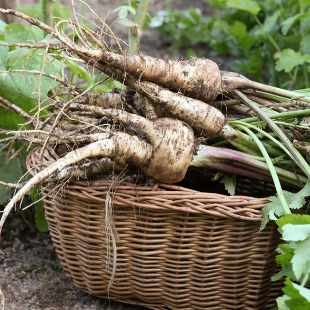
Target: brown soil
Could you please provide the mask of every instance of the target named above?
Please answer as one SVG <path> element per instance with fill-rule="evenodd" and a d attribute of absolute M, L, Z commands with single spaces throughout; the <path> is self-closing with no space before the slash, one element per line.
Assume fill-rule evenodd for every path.
<path fill-rule="evenodd" d="M 30 227 L 20 215 L 12 214 L 7 221 L 1 241 L 1 249 L 5 254 L 0 256 L 0 278 L 2 290 L 6 299 L 6 310 L 70 310 L 88 310 L 92 309 L 133 310 L 144 309 L 141 307 L 128 305 L 94 297 L 74 287 L 67 278 L 58 260 L 48 233 L 40 233 Z M 160 58 L 181 58 L 186 56 L 186 49 L 175 54 L 166 47 L 156 45 L 158 34 L 152 29 L 148 29 L 143 35 L 140 46 L 141 53 Z M 107 22 L 111 23 L 117 15 L 112 11 L 126 0 L 90 0 L 86 1 L 102 19 L 108 14 Z M 206 1 L 200 0 L 193 0 L 189 2 L 185 1 L 173 1 L 173 8 L 185 9 L 190 5 L 199 7 L 204 14 L 212 14 L 212 10 Z M 165 8 L 165 0 L 151 0 L 149 10 L 151 15 Z M 126 40 L 126 30 L 120 27 L 115 27 L 116 35 Z M 209 59 L 206 47 L 197 52 Z M 27 4 L 35 1 L 21 1 L 21 4 Z M 71 0 L 61 1 L 68 6 Z M 220 63 L 222 59 L 213 59 Z M 88 11 L 87 16 L 92 16 Z"/>

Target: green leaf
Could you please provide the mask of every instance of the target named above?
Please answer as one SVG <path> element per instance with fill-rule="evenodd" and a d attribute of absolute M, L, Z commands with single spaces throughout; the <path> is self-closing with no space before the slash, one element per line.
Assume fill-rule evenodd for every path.
<path fill-rule="evenodd" d="M 224 184 L 225 188 L 230 195 L 234 195 L 235 194 L 236 182 L 236 178 L 235 176 L 225 175 L 220 182 L 220 183 Z"/>
<path fill-rule="evenodd" d="M 208 0 L 210 6 L 214 7 L 219 8 L 225 9 L 226 8 L 224 2 L 223 4 L 223 0 L 222 1 L 220 0 Z"/>
<path fill-rule="evenodd" d="M 283 289 L 283 291 L 288 297 L 285 302 L 285 304 L 290 308 L 288 309 L 297 310 L 309 310 L 310 308 L 310 290 L 292 282 L 287 278 L 285 281 L 285 286 Z"/>
<path fill-rule="evenodd" d="M 284 295 L 282 296 L 277 298 L 276 300 L 278 309 L 281 310 L 290 310 L 285 303 L 286 301 L 292 299 L 286 295 Z"/>
<path fill-rule="evenodd" d="M 17 9 L 18 11 L 23 13 L 31 17 L 42 20 L 42 1 L 39 2 L 41 3 L 35 4 L 29 4 L 22 6 L 21 6 Z"/>
<path fill-rule="evenodd" d="M 277 251 L 283 254 L 284 253 L 288 254 L 292 254 L 293 256 L 295 249 L 296 248 L 293 248 L 285 244 L 280 244 L 277 249 Z"/>
<path fill-rule="evenodd" d="M 128 5 L 123 5 L 113 10 L 112 12 L 117 12 L 117 11 L 119 12 L 118 15 L 120 18 L 126 18 L 128 14 L 128 13 L 132 13 L 134 15 L 136 14 L 136 10 L 132 7 Z"/>
<path fill-rule="evenodd" d="M 286 214 L 286 215 L 278 219 L 276 222 L 279 227 L 279 228 L 283 228 L 284 225 L 288 224 L 299 225 L 306 224 L 310 224 L 310 217 L 309 215 L 293 214 Z"/>
<path fill-rule="evenodd" d="M 53 17 L 57 17 L 55 18 L 55 22 L 56 24 L 59 20 L 60 19 L 69 20 L 71 16 L 71 8 L 68 7 L 63 5 L 60 1 L 56 1 L 58 2 L 54 2 L 54 6 L 53 7 L 54 11 L 53 13 Z M 43 7 L 42 6 L 40 3 L 41 7 Z M 66 25 L 63 26 L 66 27 Z M 39 2 L 41 3 L 41 1 Z"/>
<path fill-rule="evenodd" d="M 254 37 L 250 37 L 247 32 L 247 28 L 245 24 L 239 21 L 235 21 L 235 22 L 229 31 L 232 36 L 233 34 L 234 39 L 237 40 L 238 45 L 242 48 L 246 50 L 249 50 L 255 41 L 256 40 Z"/>
<path fill-rule="evenodd" d="M 277 217 L 284 215 L 284 211 L 281 205 L 279 198 L 275 196 L 272 196 L 268 198 L 268 202 L 269 201 L 263 208 L 262 211 L 263 219 L 261 223 L 260 230 L 263 230 L 266 226 L 266 225 L 270 218 L 271 219 L 275 220 L 278 218 L 275 216 L 279 216 Z M 284 195 L 285 197 L 285 192 Z"/>
<path fill-rule="evenodd" d="M 29 112 L 37 103 L 39 97 L 38 92 L 38 87 L 40 76 L 27 72 L 0 73 L 0 95 L 17 105 L 27 112 Z M 39 56 L 46 51 L 44 49 L 34 51 L 23 48 L 16 49 L 9 52 L 8 48 L 4 46 L 0 46 L 0 70 L 5 71 L 18 69 L 19 70 L 25 69 L 28 70 L 42 70 L 43 56 Z M 14 113 L 3 108 L 0 108 L 0 128 L 13 129 L 17 129 L 19 128 L 18 124 L 23 123 L 25 120 Z M 48 92 L 51 88 L 57 86 L 58 84 L 48 77 L 42 76 L 40 82 L 41 101 L 45 100 Z M 59 70 L 61 66 L 60 62 L 56 60 L 51 61 L 52 57 L 47 57 L 44 69 L 44 71 L 50 74 L 59 76 Z"/>
<path fill-rule="evenodd" d="M 296 22 L 298 20 L 303 19 L 307 17 L 309 17 L 309 13 L 300 13 L 288 18 L 283 22 L 281 23 L 282 29 L 282 31 L 283 35 L 287 35 L 288 30 L 290 29 L 294 22 Z"/>
<path fill-rule="evenodd" d="M 4 21 L 0 20 L 0 30 L 3 34 L 5 28 L 7 25 Z"/>
<path fill-rule="evenodd" d="M 309 31 L 310 23 L 310 18 L 304 18 L 306 19 L 302 19 L 300 22 L 300 30 L 298 30 L 302 33 L 307 33 Z"/>
<path fill-rule="evenodd" d="M 118 23 L 126 27 L 134 27 L 135 25 L 134 23 L 129 21 L 130 20 L 125 19 L 121 19 L 117 21 Z"/>
<path fill-rule="evenodd" d="M 287 241 L 301 241 L 306 240 L 309 236 L 310 238 L 310 224 L 292 225 L 294 224 L 287 224 L 282 227 L 283 234 L 282 232 L 282 235 L 283 239 Z"/>
<path fill-rule="evenodd" d="M 294 255 L 291 261 L 293 270 L 297 279 L 297 280 L 301 281 L 304 276 L 309 273 L 310 269 L 310 234 L 309 237 L 305 240 L 297 244 Z"/>
<path fill-rule="evenodd" d="M 6 155 L 3 151 L 0 154 L 0 169 L 1 181 L 8 183 L 13 183 L 17 181 L 21 178 L 23 174 L 18 159 L 16 158 L 6 163 L 6 158 L 5 160 Z M 0 185 L 0 205 L 1 205 L 5 204 L 8 199 L 10 198 L 13 193 L 14 189 L 10 189 L 3 185 Z"/>
<path fill-rule="evenodd" d="M 71 70 L 72 73 L 76 75 L 81 79 L 85 79 L 90 83 L 94 82 L 93 81 L 93 79 L 89 74 L 86 69 L 82 67 L 76 63 L 70 60 L 66 60 L 67 64 L 67 66 L 66 67 Z"/>
<path fill-rule="evenodd" d="M 262 210 L 263 218 L 261 225 L 260 230 L 264 229 L 269 219 L 277 220 L 278 225 L 280 228 L 284 225 L 290 223 L 294 223 L 290 221 L 298 221 L 300 215 L 292 214 L 287 214 L 283 218 L 284 212 L 279 199 L 277 196 L 272 196 L 268 198 L 269 202 L 266 205 Z M 286 201 L 288 202 L 290 209 L 299 209 L 304 206 L 305 202 L 305 197 L 310 196 L 310 181 L 297 193 L 292 193 L 284 190 L 283 193 Z M 283 216 L 278 220 L 276 219 L 281 216 Z"/>
<path fill-rule="evenodd" d="M 279 58 L 276 63 L 276 70 L 279 71 L 284 70 L 285 72 L 289 72 L 297 66 L 302 64 L 306 61 L 305 60 L 301 53 L 295 51 L 291 49 L 285 49 L 279 54 Z"/>
<path fill-rule="evenodd" d="M 272 15 L 267 15 L 263 25 L 264 31 L 268 33 L 277 25 L 278 19 L 281 13 L 280 10 L 276 10 Z"/>
<path fill-rule="evenodd" d="M 293 256 L 293 254 L 280 254 L 282 255 L 277 255 L 276 260 L 277 264 L 281 265 L 282 269 L 279 273 L 272 277 L 272 281 L 276 281 L 280 279 L 284 276 L 289 276 L 290 278 L 294 278 L 295 276 L 295 275 L 292 268 L 291 260 Z"/>
<path fill-rule="evenodd" d="M 292 209 L 299 209 L 303 207 L 306 201 L 305 202 L 305 197 L 309 197 L 310 195 L 310 182 L 308 181 L 306 185 L 297 193 L 291 198 L 289 200 L 289 208 Z"/>
<path fill-rule="evenodd" d="M 53 3 L 53 10 L 54 24 L 56 24 L 59 20 L 60 19 L 66 19 L 64 20 L 70 19 L 71 15 L 71 10 L 70 8 L 65 6 L 59 1 Z M 29 4 L 19 7 L 17 10 L 25 14 L 37 19 L 42 20 L 42 0 L 37 4 Z M 59 26 L 59 30 L 64 30 L 66 26 L 65 24 Z"/>
<path fill-rule="evenodd" d="M 257 15 L 258 14 L 260 10 L 260 6 L 259 5 L 256 1 L 252 0 L 223 0 L 221 1 L 225 1 L 227 6 L 231 8 L 233 8 L 243 10 L 255 15 Z"/>
<path fill-rule="evenodd" d="M 42 198 L 41 189 L 37 187 L 38 188 L 34 188 L 31 195 L 32 200 L 37 202 L 38 207 L 37 207 L 35 215 L 35 220 L 36 226 L 40 232 L 47 232 L 49 231 L 48 224 L 45 217 L 45 213 L 44 204 L 42 200 L 39 199 L 41 199 Z M 39 200 L 40 200 L 40 201 L 36 201 Z"/>
<path fill-rule="evenodd" d="M 310 34 L 305 35 L 303 38 L 302 38 L 300 43 L 301 51 L 302 53 L 306 54 L 310 54 Z"/>
<path fill-rule="evenodd" d="M 4 30 L 5 39 L 7 43 L 29 43 L 29 41 L 33 41 L 35 42 L 39 41 L 43 39 L 43 31 L 37 27 L 35 26 L 26 26 L 22 24 L 14 23 L 10 23 L 12 24 L 7 25 Z"/>

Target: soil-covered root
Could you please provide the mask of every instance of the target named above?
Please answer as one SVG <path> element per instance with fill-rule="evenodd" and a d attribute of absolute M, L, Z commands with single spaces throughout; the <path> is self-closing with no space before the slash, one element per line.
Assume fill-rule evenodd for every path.
<path fill-rule="evenodd" d="M 218 94 L 223 92 L 221 74 L 219 69 L 216 63 L 210 60 L 202 58 L 198 58 L 182 61 L 175 61 L 158 59 L 142 55 L 123 55 L 105 50 L 79 46 L 67 37 L 66 35 L 36 19 L 30 17 L 20 12 L 13 10 L 8 10 L 0 9 L 1 13 L 14 15 L 26 20 L 32 24 L 35 25 L 60 40 L 63 44 L 67 45 L 69 50 L 79 55 L 83 55 L 100 63 L 106 67 L 116 69 L 130 74 L 141 79 L 145 79 L 176 92 L 181 92 L 190 97 L 199 99 L 208 102 L 214 101 Z"/>
<path fill-rule="evenodd" d="M 0 223 L 0 232 L 7 217 L 13 207 L 29 190 L 40 185 L 48 178 L 54 174 L 59 175 L 65 168 L 75 164 L 87 158 L 98 157 L 108 157 L 120 165 L 131 164 L 140 168 L 144 173 L 160 182 L 167 183 L 175 183 L 181 181 L 184 177 L 192 159 L 194 148 L 194 135 L 192 129 L 186 124 L 180 121 L 166 118 L 149 121 L 141 117 L 130 114 L 120 110 L 111 110 L 110 115 L 123 122 L 133 124 L 143 133 L 150 143 L 145 142 L 141 138 L 120 132 L 112 132 L 109 138 L 97 141 L 68 153 L 63 157 L 59 159 L 37 174 L 20 189 L 5 208 Z"/>
<path fill-rule="evenodd" d="M 182 61 L 163 60 L 143 55 L 123 55 L 101 50 L 95 51 L 90 51 L 90 56 L 96 59 L 105 66 L 127 72 L 134 76 L 144 79 L 162 86 L 176 92 L 181 92 L 190 97 L 202 100 L 206 102 L 213 102 L 221 91 L 221 73 L 216 63 L 208 59 L 202 58 L 198 58 Z"/>

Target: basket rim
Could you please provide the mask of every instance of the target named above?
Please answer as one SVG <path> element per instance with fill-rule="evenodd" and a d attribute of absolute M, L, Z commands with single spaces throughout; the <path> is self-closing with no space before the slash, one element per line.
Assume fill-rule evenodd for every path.
<path fill-rule="evenodd" d="M 114 204 L 139 208 L 158 210 L 168 210 L 172 212 L 184 212 L 212 216 L 259 222 L 262 220 L 261 209 L 268 203 L 268 198 L 257 198 L 249 196 L 238 195 L 232 196 L 214 193 L 202 192 L 176 185 L 159 183 L 152 187 L 145 185 L 139 185 L 123 181 L 121 182 L 110 179 L 103 179 L 99 180 L 71 180 L 65 184 L 63 190 L 68 195 L 78 195 L 82 199 L 82 195 L 89 200 L 100 203 L 104 203 L 105 199 L 101 194 L 109 192 L 113 193 Z M 29 173 L 33 176 L 38 173 L 40 165 L 47 165 L 55 160 L 50 156 L 48 149 L 44 151 L 42 163 L 38 164 L 41 148 L 39 147 L 34 149 L 28 154 L 26 162 Z M 54 186 L 52 183 L 46 183 L 41 186 L 47 188 Z"/>

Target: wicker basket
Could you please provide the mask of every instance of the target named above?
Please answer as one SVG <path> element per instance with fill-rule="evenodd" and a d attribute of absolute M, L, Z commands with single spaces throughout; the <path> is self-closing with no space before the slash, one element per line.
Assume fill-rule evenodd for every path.
<path fill-rule="evenodd" d="M 210 193 L 204 193 L 177 186 L 163 185 L 153 188 L 125 183 L 114 184 L 110 179 L 91 182 L 83 181 L 70 182 L 60 190 L 51 185 L 42 188 L 46 214 L 52 239 L 60 261 L 69 278 L 78 288 L 100 297 L 106 297 L 126 303 L 138 304 L 153 309 L 208 309 L 216 310 L 239 309 L 269 309 L 275 306 L 275 298 L 280 295 L 281 282 L 271 282 L 270 277 L 276 273 L 275 250 L 279 242 L 279 237 L 275 225 L 269 224 L 264 231 L 258 233 L 261 219 L 261 210 L 266 202 L 266 198 L 255 198 L 243 196 L 227 196 Z M 28 156 L 27 164 L 33 175 L 52 160 L 46 152 L 42 161 L 38 161 L 38 152 L 35 148 Z M 112 229 L 107 230 L 107 202 L 111 197 L 113 202 Z M 112 276 L 114 284 L 107 290 Z M 112 244 L 116 241 L 116 251 Z"/>

